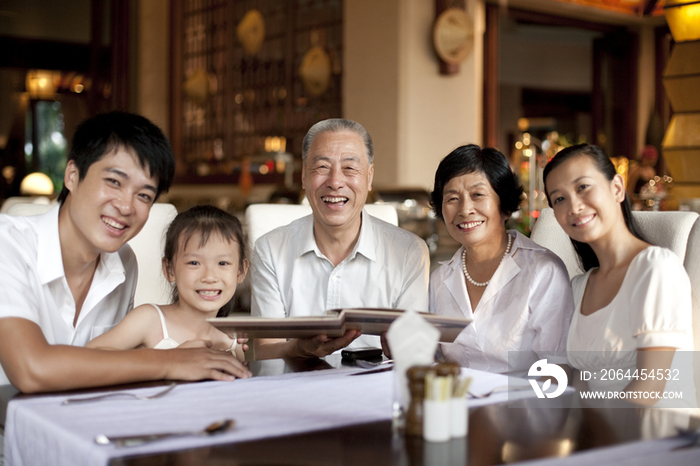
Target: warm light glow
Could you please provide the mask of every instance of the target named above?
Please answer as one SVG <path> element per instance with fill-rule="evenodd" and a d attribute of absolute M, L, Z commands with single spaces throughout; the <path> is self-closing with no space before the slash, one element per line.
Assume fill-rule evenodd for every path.
<path fill-rule="evenodd" d="M 279 137 L 275 136 L 273 137 L 266 137 L 264 142 L 265 152 L 285 152 L 286 148 L 286 137 Z"/>
<path fill-rule="evenodd" d="M 44 70 L 28 70 L 26 77 L 25 86 L 32 99 L 51 99 L 54 95 L 56 87 L 56 78 L 60 79 L 60 74 L 52 71 Z"/>
<path fill-rule="evenodd" d="M 693 1 L 683 0 L 668 0 L 664 7 L 666 18 L 673 37 L 676 42 L 682 42 L 696 40 L 700 39 L 700 4 Z"/>
<path fill-rule="evenodd" d="M 517 141 L 515 144 L 516 149 L 521 150 L 523 146 L 522 142 L 521 141 Z"/>
<path fill-rule="evenodd" d="M 49 196 L 53 194 L 54 190 L 53 184 L 50 178 L 43 173 L 37 172 L 27 175 L 22 181 L 20 187 L 20 192 L 25 195 L 44 196 Z"/>

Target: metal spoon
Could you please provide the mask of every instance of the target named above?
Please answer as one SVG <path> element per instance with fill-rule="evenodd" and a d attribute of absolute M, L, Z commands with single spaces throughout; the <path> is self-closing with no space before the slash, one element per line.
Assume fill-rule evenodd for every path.
<path fill-rule="evenodd" d="M 166 438 L 186 436 L 206 436 L 224 432 L 235 426 L 235 421 L 231 419 L 226 419 L 217 421 L 204 428 L 203 430 L 168 433 L 150 434 L 130 436 L 112 437 L 108 437 L 102 434 L 96 436 L 94 441 L 98 444 L 103 445 L 113 444 L 117 447 L 126 447 L 142 445 L 142 444 Z"/>

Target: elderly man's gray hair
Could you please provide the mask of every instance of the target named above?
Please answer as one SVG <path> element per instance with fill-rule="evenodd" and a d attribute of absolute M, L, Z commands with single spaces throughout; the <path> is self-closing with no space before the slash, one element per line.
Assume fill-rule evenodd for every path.
<path fill-rule="evenodd" d="M 305 163 L 311 146 L 315 138 L 320 134 L 326 132 L 350 131 L 359 135 L 362 139 L 368 156 L 369 164 L 373 164 L 373 145 L 371 137 L 364 127 L 355 121 L 344 119 L 327 119 L 316 123 L 309 130 L 303 139 L 302 154 L 303 163 Z"/>

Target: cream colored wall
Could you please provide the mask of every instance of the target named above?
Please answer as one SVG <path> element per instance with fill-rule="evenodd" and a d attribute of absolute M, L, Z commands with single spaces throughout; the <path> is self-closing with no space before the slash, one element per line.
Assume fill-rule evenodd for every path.
<path fill-rule="evenodd" d="M 461 144 L 481 142 L 484 7 L 482 1 L 468 1 L 468 10 L 474 22 L 475 31 L 471 55 L 461 64 L 459 73 L 451 76 L 440 75 L 438 61 L 431 45 L 434 3 L 423 0 L 347 0 L 344 4 L 345 12 L 344 93 L 343 102 L 344 116 L 359 122 L 367 128 L 375 142 L 375 186 L 418 186 L 431 189 L 435 170 L 442 157 Z"/>
<path fill-rule="evenodd" d="M 398 184 L 398 151 L 397 142 L 399 135 L 398 115 L 399 87 L 399 55 L 398 51 L 399 33 L 399 6 L 402 0 L 345 0 L 344 5 L 344 27 L 343 100 L 342 104 L 344 117 L 355 120 L 364 126 L 373 138 L 375 158 L 375 186 L 390 186 Z"/>
<path fill-rule="evenodd" d="M 170 4 L 169 0 L 141 0 L 136 2 L 138 55 L 136 63 L 138 68 L 136 82 L 136 106 L 135 111 L 148 118 L 156 124 L 168 135 L 170 126 L 169 112 L 170 106 L 169 94 L 170 90 L 170 63 L 169 59 L 170 49 Z"/>

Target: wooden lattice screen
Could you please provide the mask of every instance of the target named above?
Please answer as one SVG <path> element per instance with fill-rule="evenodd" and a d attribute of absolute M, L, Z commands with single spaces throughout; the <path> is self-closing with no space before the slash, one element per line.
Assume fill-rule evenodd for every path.
<path fill-rule="evenodd" d="M 342 38 L 342 0 L 256 0 L 234 1 L 212 0 L 173 1 L 172 34 L 172 118 L 171 137 L 178 162 L 178 182 L 237 182 L 243 160 L 252 160 L 251 173 L 256 182 L 281 183 L 282 177 L 273 170 L 264 175 L 255 168 L 265 150 L 265 138 L 270 137 L 286 137 L 286 150 L 299 159 L 303 136 L 311 125 L 321 119 L 341 116 Z M 312 94 L 301 79 L 300 68 L 309 50 L 316 46 L 325 51 L 330 61 L 331 74 L 325 90 L 317 96 Z M 264 37 L 257 52 L 251 53 L 256 44 L 244 46 L 239 29 L 246 27 L 253 38 L 259 37 L 260 17 L 264 25 Z M 312 67 L 311 74 L 319 71 Z"/>

